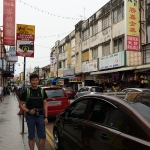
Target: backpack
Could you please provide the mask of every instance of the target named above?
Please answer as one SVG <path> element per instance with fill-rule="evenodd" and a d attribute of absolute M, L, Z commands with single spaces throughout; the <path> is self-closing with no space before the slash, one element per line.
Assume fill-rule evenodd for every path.
<path fill-rule="evenodd" d="M 26 91 L 27 91 L 27 95 L 26 100 L 28 101 L 30 97 L 30 88 L 27 88 Z M 44 98 L 44 92 L 42 88 L 40 88 L 41 93 L 42 97 L 43 100 Z"/>

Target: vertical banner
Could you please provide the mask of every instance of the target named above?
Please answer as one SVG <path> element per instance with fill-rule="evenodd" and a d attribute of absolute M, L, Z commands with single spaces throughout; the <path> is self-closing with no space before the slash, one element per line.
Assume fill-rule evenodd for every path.
<path fill-rule="evenodd" d="M 139 51 L 140 47 L 140 43 L 139 26 L 139 0 L 125 0 L 125 17 L 126 25 L 125 23 L 126 31 L 126 42 L 125 47 L 126 45 L 126 50 L 135 51 Z"/>
<path fill-rule="evenodd" d="M 50 57 L 50 70 L 53 71 L 54 71 L 54 69 L 55 57 Z"/>
<path fill-rule="evenodd" d="M 3 44 L 6 45 L 15 45 L 15 16 L 16 0 L 3 0 Z"/>
<path fill-rule="evenodd" d="M 10 63 L 9 62 L 9 66 L 8 70 L 10 73 L 14 73 L 14 64 Z"/>
<path fill-rule="evenodd" d="M 17 24 L 16 35 L 16 56 L 30 57 L 34 57 L 34 48 L 35 32 L 35 26 L 31 25 L 19 24 Z"/>

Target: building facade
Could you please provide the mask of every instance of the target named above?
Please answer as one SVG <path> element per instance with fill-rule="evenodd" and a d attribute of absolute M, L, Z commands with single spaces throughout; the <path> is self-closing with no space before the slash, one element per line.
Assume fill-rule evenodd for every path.
<path fill-rule="evenodd" d="M 90 17 L 87 20 L 78 22 L 75 26 L 75 30 L 59 42 L 59 52 L 52 48 L 51 53 L 51 57 L 54 51 L 58 56 L 56 60 L 57 67 L 59 80 L 61 80 L 66 77 L 68 80 L 67 84 L 71 84 L 72 79 L 76 77 L 81 82 L 78 82 L 78 89 L 83 85 L 96 85 L 103 86 L 104 89 L 111 88 L 115 91 L 115 86 L 117 90 L 120 88 L 124 88 L 123 85 L 127 87 L 132 85 L 138 87 L 148 87 L 150 77 L 149 74 L 149 69 L 150 65 L 148 56 L 149 50 L 143 48 L 148 42 L 148 31 L 149 26 L 146 26 L 147 10 L 148 5 L 147 4 L 148 0 L 135 1 L 121 0 L 111 0 Z M 71 56 L 68 50 L 65 50 L 65 46 L 70 46 Z M 66 75 L 65 71 L 69 72 L 70 68 L 75 70 L 67 74 Z M 129 36 L 129 31 L 134 35 Z M 143 69 L 146 69 L 146 72 L 143 72 Z M 64 80 L 61 84 L 65 84 Z M 80 79 L 76 76 L 79 75 Z M 130 29 L 128 32 L 128 27 Z"/>

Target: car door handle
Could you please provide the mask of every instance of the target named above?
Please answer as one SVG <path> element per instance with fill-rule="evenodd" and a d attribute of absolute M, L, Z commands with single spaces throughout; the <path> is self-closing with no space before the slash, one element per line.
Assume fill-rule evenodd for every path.
<path fill-rule="evenodd" d="M 110 138 L 105 134 L 100 134 L 99 137 L 100 135 L 101 139 L 105 140 L 109 140 Z"/>
<path fill-rule="evenodd" d="M 73 129 L 76 130 L 79 128 L 77 126 L 73 126 Z"/>

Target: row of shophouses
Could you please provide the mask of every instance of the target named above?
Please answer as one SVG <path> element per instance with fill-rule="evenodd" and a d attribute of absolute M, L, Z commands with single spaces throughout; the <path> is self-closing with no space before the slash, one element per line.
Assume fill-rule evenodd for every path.
<path fill-rule="evenodd" d="M 127 87 L 150 87 L 150 43 L 150 0 L 131 0 L 131 2 L 138 3 L 139 1 L 139 7 L 138 11 L 139 17 L 138 24 L 139 22 L 139 28 L 140 46 L 139 51 L 133 50 L 127 50 L 125 45 L 126 35 L 126 17 L 124 9 L 125 5 L 123 0 L 111 0 L 90 17 L 86 20 L 80 21 L 75 25 L 75 29 L 69 34 L 61 40 L 56 41 L 54 46 L 51 49 L 50 56 L 53 60 L 50 67 L 50 76 L 57 79 L 57 84 L 66 86 L 67 85 L 71 86 L 76 89 L 78 89 L 82 86 L 89 85 L 97 85 L 102 86 L 106 89 L 107 88 L 112 88 L 117 89 Z"/>

